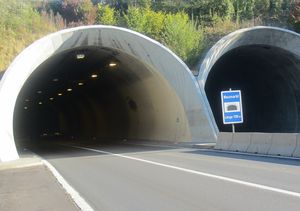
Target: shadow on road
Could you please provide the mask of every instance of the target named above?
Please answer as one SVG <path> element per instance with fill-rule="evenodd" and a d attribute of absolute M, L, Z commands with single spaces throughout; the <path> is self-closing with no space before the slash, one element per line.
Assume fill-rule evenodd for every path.
<path fill-rule="evenodd" d="M 160 146 L 158 145 L 154 146 L 134 144 L 137 142 L 134 142 L 129 144 L 122 140 L 97 140 L 85 140 L 75 141 L 53 140 L 45 140 L 37 142 L 30 142 L 19 144 L 18 151 L 21 154 L 28 150 L 33 152 L 46 159 L 70 158 L 73 157 L 87 157 L 103 155 L 107 155 L 106 153 L 94 152 L 76 148 L 72 147 L 73 146 L 89 148 L 107 151 L 118 154 L 135 153 L 145 153 L 149 152 L 167 150 L 174 149 L 174 147 L 166 146 Z"/>

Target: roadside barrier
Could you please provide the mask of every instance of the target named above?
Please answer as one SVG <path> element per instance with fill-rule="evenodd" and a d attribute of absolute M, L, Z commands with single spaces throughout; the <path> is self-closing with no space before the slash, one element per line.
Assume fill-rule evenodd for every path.
<path fill-rule="evenodd" d="M 253 133 L 251 137 L 251 143 L 246 152 L 250 153 L 267 154 L 268 154 L 269 151 L 271 147 L 272 139 L 272 134 L 270 133 Z"/>
<path fill-rule="evenodd" d="M 300 157 L 300 134 L 298 134 L 297 137 L 297 141 L 295 149 L 292 155 L 294 157 Z"/>
<path fill-rule="evenodd" d="M 295 133 L 273 133 L 272 136 L 272 142 L 271 147 L 268 153 L 268 154 L 272 155 L 291 156 L 293 155 L 293 151 L 294 152 L 297 145 L 297 134 Z"/>
<path fill-rule="evenodd" d="M 231 151 L 235 151 L 246 152 L 249 147 L 251 143 L 251 141 L 252 133 L 235 133 L 233 134 L 232 143 L 229 149 Z"/>
<path fill-rule="evenodd" d="M 232 133 L 222 132 L 221 131 L 218 135 L 217 143 L 216 144 L 215 149 L 224 150 L 229 150 L 230 146 L 231 148 L 233 136 Z"/>

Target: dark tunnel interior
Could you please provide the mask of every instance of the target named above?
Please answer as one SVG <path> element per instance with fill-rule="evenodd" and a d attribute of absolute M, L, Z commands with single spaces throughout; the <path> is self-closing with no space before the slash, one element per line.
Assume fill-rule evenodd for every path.
<path fill-rule="evenodd" d="M 205 86 L 205 91 L 217 125 L 221 132 L 228 132 L 232 131 L 231 125 L 224 125 L 222 118 L 221 96 L 220 92 L 226 90 L 241 90 L 244 119 L 244 123 L 234 125 L 237 132 L 246 132 L 287 133 L 300 132 L 300 118 L 299 114 L 300 108 L 300 60 L 298 56 L 279 48 L 270 46 L 260 45 L 253 45 L 249 46 L 241 46 L 230 51 L 225 54 L 215 63 L 208 76 Z"/>
<path fill-rule="evenodd" d="M 88 47 L 69 50 L 51 57 L 38 67 L 26 81 L 17 99 L 14 114 L 14 135 L 17 145 L 23 141 L 35 142 L 48 139 L 80 141 L 87 140 L 118 140 L 129 139 L 164 140 L 173 140 L 175 126 L 178 113 L 183 112 L 182 106 L 177 96 L 166 81 L 156 72 L 136 58 L 118 50 L 98 47 Z M 160 99 L 169 99 L 165 101 Z"/>

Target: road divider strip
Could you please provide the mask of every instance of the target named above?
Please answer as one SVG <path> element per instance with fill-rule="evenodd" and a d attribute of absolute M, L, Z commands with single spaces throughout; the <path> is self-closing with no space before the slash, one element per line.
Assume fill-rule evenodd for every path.
<path fill-rule="evenodd" d="M 164 167 L 181 171 L 189 173 L 207 177 L 216 179 L 224 181 L 242 185 L 267 191 L 271 191 L 274 192 L 291 196 L 300 198 L 300 193 L 287 190 L 285 190 L 264 185 L 253 183 L 231 178 L 212 174 L 198 171 L 184 168 L 171 165 L 143 159 L 125 155 L 121 154 L 117 154 L 110 152 L 91 148 L 76 146 L 72 145 L 74 146 L 68 146 L 75 148 L 89 151 L 101 153 L 114 156 L 123 158 L 142 162 L 158 166 Z"/>

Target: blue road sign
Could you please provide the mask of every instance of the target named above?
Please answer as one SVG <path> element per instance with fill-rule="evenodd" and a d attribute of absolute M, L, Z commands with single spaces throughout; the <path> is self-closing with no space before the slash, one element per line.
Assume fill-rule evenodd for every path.
<path fill-rule="evenodd" d="M 242 101 L 241 91 L 239 90 L 232 90 L 228 91 L 222 91 L 221 94 L 222 105 L 223 121 L 224 124 L 231 124 L 242 123 L 243 121 Z"/>

